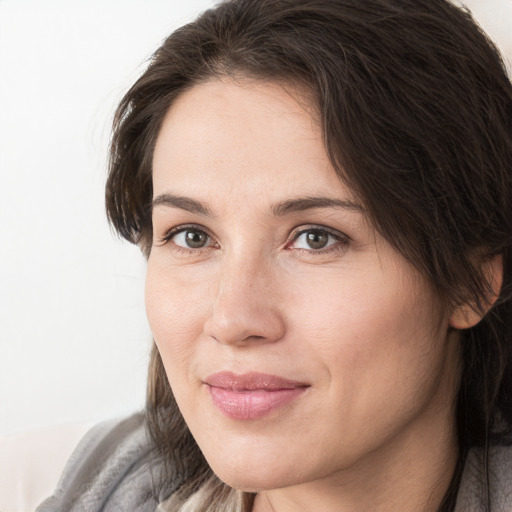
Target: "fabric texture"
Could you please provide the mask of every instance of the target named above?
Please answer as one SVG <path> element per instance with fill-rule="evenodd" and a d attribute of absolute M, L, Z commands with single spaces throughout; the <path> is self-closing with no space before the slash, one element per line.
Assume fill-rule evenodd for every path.
<path fill-rule="evenodd" d="M 143 412 L 123 420 L 103 423 L 91 429 L 76 448 L 65 469 L 54 494 L 37 508 L 35 512 L 156 512 L 159 503 L 168 498 L 169 486 L 164 486 L 168 495 L 163 495 L 161 464 L 152 461 L 151 444 L 146 430 Z M 472 449 L 469 454 L 462 477 L 455 512 L 481 512 L 486 510 L 486 483 L 483 477 L 484 455 L 482 450 Z M 489 466 L 492 512 L 512 512 L 512 447 L 499 446 L 491 449 Z M 175 474 L 171 487 L 171 492 L 181 484 L 182 478 Z"/>
<path fill-rule="evenodd" d="M 160 496 L 159 485 L 161 470 L 161 465 L 151 460 L 151 446 L 145 426 L 143 413 L 138 413 L 124 420 L 105 422 L 91 429 L 76 448 L 65 468 L 54 494 L 37 508 L 35 512 L 154 512 L 165 496 Z M 175 478 L 177 486 L 180 479 Z"/>

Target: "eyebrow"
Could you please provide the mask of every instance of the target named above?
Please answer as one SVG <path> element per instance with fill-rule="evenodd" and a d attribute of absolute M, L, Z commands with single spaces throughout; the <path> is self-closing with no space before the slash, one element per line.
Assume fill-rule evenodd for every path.
<path fill-rule="evenodd" d="M 274 216 L 279 217 L 294 213 L 320 208 L 329 208 L 344 209 L 364 213 L 364 208 L 360 205 L 349 200 L 325 197 L 304 197 L 298 198 L 290 199 L 272 206 L 271 210 Z M 210 208 L 204 203 L 194 199 L 169 193 L 165 193 L 157 196 L 152 202 L 152 208 L 160 205 L 182 209 L 189 212 L 212 217 L 214 216 Z"/>
<path fill-rule="evenodd" d="M 152 202 L 152 209 L 160 205 L 182 209 L 192 213 L 196 213 L 205 216 L 213 216 L 213 215 L 210 209 L 206 204 L 191 198 L 183 196 L 180 196 L 168 193 L 164 193 L 157 196 Z"/>
<path fill-rule="evenodd" d="M 349 200 L 324 197 L 307 197 L 301 198 L 291 199 L 275 205 L 271 208 L 275 216 L 283 216 L 287 214 L 305 211 L 318 208 L 331 208 L 351 210 L 364 213 L 364 208 L 360 205 Z"/>

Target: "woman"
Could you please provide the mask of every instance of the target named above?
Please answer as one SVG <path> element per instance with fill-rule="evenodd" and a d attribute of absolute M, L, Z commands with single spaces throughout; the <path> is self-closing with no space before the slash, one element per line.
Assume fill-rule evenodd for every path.
<path fill-rule="evenodd" d="M 465 12 L 442 0 L 234 0 L 222 3 L 171 35 L 155 54 L 149 68 L 125 96 L 116 114 L 106 198 L 108 217 L 121 235 L 140 246 L 148 259 L 146 306 L 155 343 L 150 366 L 147 413 L 93 430 L 78 447 L 55 494 L 37 510 L 254 511 L 503 511 L 511 509 L 512 352 L 511 276 L 512 88 L 496 49 Z"/>

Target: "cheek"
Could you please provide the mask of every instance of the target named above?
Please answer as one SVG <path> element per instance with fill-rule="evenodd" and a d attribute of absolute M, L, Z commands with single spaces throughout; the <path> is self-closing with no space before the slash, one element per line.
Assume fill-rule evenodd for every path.
<path fill-rule="evenodd" d="M 309 352 L 323 362 L 329 373 L 334 392 L 358 405 L 373 403 L 376 408 L 394 397 L 403 399 L 423 388 L 427 391 L 442 367 L 445 350 L 444 343 L 447 327 L 446 315 L 438 308 L 436 299 L 426 283 L 418 281 L 409 275 L 406 280 L 395 274 L 392 279 L 379 279 L 379 275 L 365 277 L 355 274 L 345 275 L 343 280 L 333 279 L 319 283 L 309 280 L 308 294 L 295 293 L 293 298 L 297 322 L 297 336 L 309 345 Z"/>
<path fill-rule="evenodd" d="M 205 312 L 205 293 L 200 287 L 190 285 L 190 281 L 181 280 L 175 277 L 177 273 L 161 267 L 158 262 L 154 262 L 150 259 L 148 263 L 145 292 L 146 313 L 153 336 L 163 360 L 169 380 L 172 381 L 176 373 L 187 367 L 193 355 L 194 343 L 201 335 L 203 326 L 202 322 Z"/>
<path fill-rule="evenodd" d="M 325 347 L 330 353 L 338 347 L 344 352 L 344 345 L 362 353 L 368 350 L 387 350 L 395 346 L 399 346 L 406 351 L 412 347 L 410 341 L 415 338 L 421 342 L 439 337 L 446 322 L 446 316 L 438 306 L 438 302 L 428 284 L 413 274 L 404 276 L 397 272 L 360 272 L 354 271 L 333 273 L 327 279 L 321 275 L 317 280 L 313 274 L 297 286 L 287 300 L 287 309 L 293 309 L 296 318 L 312 337 L 324 342 L 318 344 L 318 348 Z"/>

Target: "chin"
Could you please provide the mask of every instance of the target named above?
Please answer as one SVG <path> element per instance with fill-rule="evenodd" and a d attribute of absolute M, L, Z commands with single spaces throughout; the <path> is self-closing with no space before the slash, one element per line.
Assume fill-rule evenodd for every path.
<path fill-rule="evenodd" d="M 314 468 L 306 468 L 303 463 L 296 461 L 286 461 L 277 448 L 272 455 L 266 456 L 260 451 L 254 449 L 244 457 L 229 451 L 225 451 L 217 456 L 210 457 L 206 456 L 207 460 L 214 472 L 224 483 L 238 490 L 249 492 L 259 492 L 292 486 L 314 479 L 319 476 Z"/>
<path fill-rule="evenodd" d="M 224 468 L 217 470 L 213 468 L 218 478 L 231 487 L 241 491 L 253 493 L 268 491 L 279 488 L 287 487 L 297 483 L 289 474 L 284 478 L 280 478 L 271 471 L 260 469 L 256 471 L 246 468 L 243 468 L 237 471 L 231 471 Z"/>

